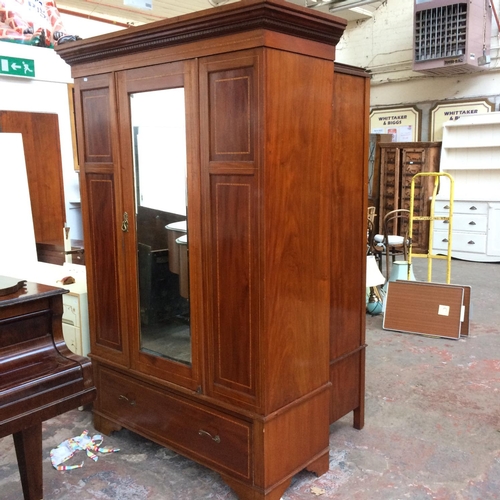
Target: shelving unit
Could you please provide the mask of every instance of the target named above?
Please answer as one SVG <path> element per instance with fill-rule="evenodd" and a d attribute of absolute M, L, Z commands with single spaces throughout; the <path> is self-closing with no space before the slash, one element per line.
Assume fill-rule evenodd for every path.
<path fill-rule="evenodd" d="M 500 261 L 500 195 L 498 188 L 500 181 L 500 112 L 493 112 L 482 115 L 465 117 L 458 120 L 445 123 L 443 129 L 443 139 L 441 159 L 441 171 L 450 173 L 455 181 L 454 225 L 453 229 L 452 252 L 453 257 L 471 261 L 494 262 Z M 436 226 L 433 241 L 433 248 L 436 253 L 442 252 L 446 243 L 444 233 Z M 439 206 L 446 207 L 450 197 L 447 185 L 442 187 L 435 210 L 439 212 Z"/>

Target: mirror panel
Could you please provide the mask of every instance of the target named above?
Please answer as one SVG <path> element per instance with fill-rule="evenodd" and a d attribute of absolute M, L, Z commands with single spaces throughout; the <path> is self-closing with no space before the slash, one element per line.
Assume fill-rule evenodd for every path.
<path fill-rule="evenodd" d="M 192 359 L 189 308 L 189 277 L 187 217 L 187 171 L 185 105 L 184 88 L 171 88 L 130 94 L 130 102 L 133 144 L 138 268 L 138 277 L 140 301 L 140 351 L 191 366 Z"/>

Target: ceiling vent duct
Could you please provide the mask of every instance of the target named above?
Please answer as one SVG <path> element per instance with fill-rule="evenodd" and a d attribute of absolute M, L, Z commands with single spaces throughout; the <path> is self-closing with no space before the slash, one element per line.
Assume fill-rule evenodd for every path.
<path fill-rule="evenodd" d="M 488 0 L 468 0 L 464 1 L 450 0 L 415 0 L 414 13 L 414 53 L 413 70 L 431 75 L 449 75 L 469 73 L 488 68 L 492 17 L 492 11 Z"/>

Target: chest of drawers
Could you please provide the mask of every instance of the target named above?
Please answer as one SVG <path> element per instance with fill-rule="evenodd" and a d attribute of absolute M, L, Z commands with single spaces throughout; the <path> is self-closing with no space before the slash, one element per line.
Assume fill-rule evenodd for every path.
<path fill-rule="evenodd" d="M 62 321 L 64 338 L 66 343 L 70 350 L 77 354 L 85 356 L 90 352 L 90 345 L 88 319 L 88 308 L 86 287 L 84 290 L 73 291 L 70 286 L 70 292 L 63 296 L 63 312 Z"/>
<path fill-rule="evenodd" d="M 453 207 L 452 228 L 452 238 L 451 249 L 452 257 L 466 260 L 482 262 L 493 262 L 500 261 L 500 203 L 481 201 L 472 201 L 456 200 Z M 433 252 L 439 254 L 446 254 L 448 247 L 448 220 L 436 220 L 434 224 L 433 245 Z M 435 216 L 449 215 L 449 200 L 436 201 L 435 210 Z"/>

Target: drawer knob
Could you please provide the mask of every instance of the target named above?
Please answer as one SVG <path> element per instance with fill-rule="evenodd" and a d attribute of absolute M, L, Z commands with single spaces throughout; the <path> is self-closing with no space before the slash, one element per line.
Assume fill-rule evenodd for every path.
<path fill-rule="evenodd" d="M 448 242 L 448 240 L 449 239 L 445 238 L 441 241 L 444 242 Z"/>
<path fill-rule="evenodd" d="M 478 209 L 474 206 L 472 206 L 471 205 L 470 210 L 476 210 Z"/>
<path fill-rule="evenodd" d="M 124 401 L 131 405 L 131 406 L 135 406 L 136 402 L 134 401 L 136 400 L 130 399 L 124 395 L 120 395 L 118 398 L 119 400 Z"/>
<path fill-rule="evenodd" d="M 220 436 L 218 435 L 213 436 L 208 432 L 202 429 L 201 428 L 198 432 L 199 435 L 202 436 L 206 436 L 210 438 L 217 443 L 220 443 L 221 441 Z"/>
<path fill-rule="evenodd" d="M 470 224 L 468 225 L 473 225 L 473 226 L 477 224 L 473 221 L 472 221 L 468 223 Z"/>
<path fill-rule="evenodd" d="M 443 220 L 443 224 L 449 224 L 449 220 Z"/>
<path fill-rule="evenodd" d="M 470 245 L 474 245 L 475 243 L 475 242 L 471 240 L 467 243 Z"/>
<path fill-rule="evenodd" d="M 449 205 L 446 205 L 442 208 L 447 209 L 451 208 L 450 207 Z"/>

